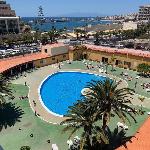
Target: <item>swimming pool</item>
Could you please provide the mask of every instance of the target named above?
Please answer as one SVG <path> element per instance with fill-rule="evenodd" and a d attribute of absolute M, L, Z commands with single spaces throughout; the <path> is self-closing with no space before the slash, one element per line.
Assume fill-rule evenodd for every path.
<path fill-rule="evenodd" d="M 40 89 L 40 93 L 41 101 L 45 108 L 51 113 L 58 116 L 63 116 L 67 113 L 68 109 L 68 107 L 73 105 L 75 102 L 81 98 L 81 92 L 86 86 L 88 81 L 89 82 L 92 80 L 104 80 L 107 78 L 105 77 L 93 74 L 78 72 L 58 72 L 56 73 L 51 75 L 41 84 Z"/>

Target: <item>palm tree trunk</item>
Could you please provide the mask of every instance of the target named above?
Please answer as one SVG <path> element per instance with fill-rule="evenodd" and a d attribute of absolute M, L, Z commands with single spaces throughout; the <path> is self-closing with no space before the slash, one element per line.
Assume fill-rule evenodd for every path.
<path fill-rule="evenodd" d="M 89 135 L 86 139 L 87 143 L 86 142 L 87 146 L 87 150 L 92 150 L 92 145 L 91 144 L 90 137 Z"/>
<path fill-rule="evenodd" d="M 110 115 L 109 111 L 107 112 L 105 112 L 103 116 L 103 123 L 102 128 L 105 129 L 106 129 L 107 125 L 107 123 L 108 123 L 110 119 Z"/>
<path fill-rule="evenodd" d="M 92 132 L 90 127 L 85 126 L 84 129 L 85 132 L 87 133 L 86 138 L 87 150 L 93 150 L 92 147 L 92 139 L 91 141 L 92 137 Z"/>
<path fill-rule="evenodd" d="M 112 64 L 112 70 L 110 71 L 114 71 L 114 64 Z"/>
<path fill-rule="evenodd" d="M 108 64 L 106 64 L 106 75 L 108 72 Z"/>
<path fill-rule="evenodd" d="M 103 123 L 102 127 L 104 130 L 107 126 L 108 118 L 108 114 L 106 113 L 104 113 L 103 118 Z"/>

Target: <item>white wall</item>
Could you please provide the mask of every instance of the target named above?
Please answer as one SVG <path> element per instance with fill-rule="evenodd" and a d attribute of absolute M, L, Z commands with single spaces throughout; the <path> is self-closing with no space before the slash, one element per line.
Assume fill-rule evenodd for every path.
<path fill-rule="evenodd" d="M 59 46 L 61 47 L 57 47 L 51 48 L 51 56 L 55 56 L 56 55 L 68 53 L 69 49 L 69 47 L 67 46 Z"/>
<path fill-rule="evenodd" d="M 135 22 L 124 22 L 123 25 L 123 30 L 133 30 L 137 29 L 137 23 Z"/>

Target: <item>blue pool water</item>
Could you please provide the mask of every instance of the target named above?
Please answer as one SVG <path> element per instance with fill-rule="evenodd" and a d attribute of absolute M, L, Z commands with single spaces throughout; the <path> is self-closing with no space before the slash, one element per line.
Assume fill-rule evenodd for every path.
<path fill-rule="evenodd" d="M 68 107 L 73 105 L 73 103 L 74 103 L 81 98 L 81 93 L 82 89 L 86 87 L 88 81 L 89 82 L 92 80 L 105 80 L 105 77 L 92 74 L 77 72 L 59 72 L 50 76 L 45 80 L 41 86 L 40 91 L 41 99 L 43 103 L 49 111 L 53 112 L 55 114 L 62 116 L 66 114 L 68 110 Z"/>

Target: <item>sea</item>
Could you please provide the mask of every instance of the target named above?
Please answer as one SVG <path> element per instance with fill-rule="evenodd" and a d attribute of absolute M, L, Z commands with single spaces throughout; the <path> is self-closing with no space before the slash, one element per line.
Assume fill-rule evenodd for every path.
<path fill-rule="evenodd" d="M 42 25 L 38 24 L 35 23 L 38 18 L 39 17 L 24 17 L 20 19 L 22 20 L 22 21 L 28 24 L 32 27 L 32 30 L 36 30 L 38 28 L 42 31 L 47 31 L 51 30 L 53 26 L 57 29 L 57 30 L 66 28 L 68 30 L 66 31 L 71 31 L 75 28 L 80 27 L 84 27 L 89 25 L 94 26 L 92 25 L 103 24 L 108 24 L 112 23 L 112 21 L 102 20 L 97 20 L 96 18 L 92 17 L 69 17 L 65 18 L 59 17 L 45 17 L 44 19 L 46 20 Z M 53 22 L 51 21 L 52 19 L 53 21 Z"/>

